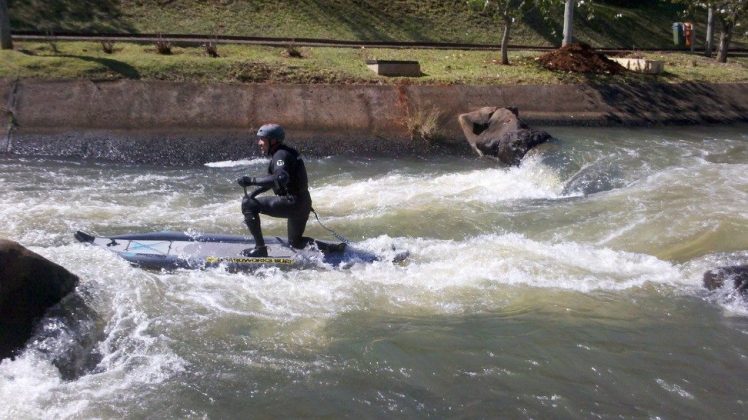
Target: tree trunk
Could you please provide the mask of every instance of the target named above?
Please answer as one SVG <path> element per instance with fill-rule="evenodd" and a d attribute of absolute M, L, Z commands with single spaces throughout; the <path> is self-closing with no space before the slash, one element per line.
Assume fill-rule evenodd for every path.
<path fill-rule="evenodd" d="M 506 65 L 510 64 L 508 58 L 508 46 L 510 30 L 511 25 L 512 21 L 511 22 L 511 17 L 506 17 L 505 15 L 504 20 L 504 25 L 505 23 L 501 44 L 501 64 Z"/>
<path fill-rule="evenodd" d="M 10 22 L 7 4 L 7 0 L 0 0 L 0 49 L 13 49 L 10 28 Z"/>
<path fill-rule="evenodd" d="M 573 25 L 573 16 L 574 0 L 566 0 L 565 7 L 564 17 L 563 36 L 562 46 L 566 46 L 572 43 L 573 41 L 572 29 Z"/>
<path fill-rule="evenodd" d="M 723 63 L 727 63 L 727 54 L 731 38 L 733 28 L 731 24 L 722 20 L 722 31 L 720 35 L 720 40 L 719 47 L 717 55 L 717 61 Z"/>
<path fill-rule="evenodd" d="M 710 5 L 708 8 L 708 15 L 706 35 L 705 48 L 705 56 L 711 57 L 713 51 L 714 31 L 714 6 Z"/>

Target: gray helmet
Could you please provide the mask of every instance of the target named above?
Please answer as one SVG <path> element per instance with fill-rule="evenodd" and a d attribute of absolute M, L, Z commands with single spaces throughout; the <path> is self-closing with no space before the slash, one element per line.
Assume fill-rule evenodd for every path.
<path fill-rule="evenodd" d="M 276 124 L 266 124 L 261 126 L 257 132 L 257 138 L 266 138 L 271 140 L 275 140 L 279 142 L 283 142 L 285 135 L 284 129 L 280 125 Z"/>

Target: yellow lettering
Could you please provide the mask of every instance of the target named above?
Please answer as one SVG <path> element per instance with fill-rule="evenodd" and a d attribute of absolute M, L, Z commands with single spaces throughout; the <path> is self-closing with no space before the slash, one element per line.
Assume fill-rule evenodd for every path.
<path fill-rule="evenodd" d="M 206 263 L 214 264 L 222 262 L 230 263 L 249 264 L 283 264 L 287 265 L 294 264 L 295 260 L 290 258 L 268 257 L 253 258 L 231 257 L 220 257 L 210 256 L 206 258 Z"/>

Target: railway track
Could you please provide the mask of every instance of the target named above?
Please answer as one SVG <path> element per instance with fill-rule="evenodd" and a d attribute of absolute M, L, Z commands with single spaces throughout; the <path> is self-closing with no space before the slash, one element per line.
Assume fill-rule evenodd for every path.
<path fill-rule="evenodd" d="M 166 41 L 178 44 L 190 44 L 199 45 L 210 42 L 218 44 L 240 44 L 274 46 L 297 46 L 351 48 L 362 48 L 425 49 L 475 50 L 498 51 L 501 47 L 497 44 L 482 44 L 435 42 L 370 41 L 360 41 L 306 38 L 280 38 L 237 36 L 211 36 L 191 34 L 111 34 L 69 33 L 49 34 L 29 32 L 14 32 L 12 37 L 16 40 L 43 41 L 52 40 L 87 41 L 103 41 L 149 43 L 160 41 Z M 606 48 L 597 48 L 597 50 L 606 53 L 626 52 L 634 50 L 641 51 L 687 52 L 689 50 L 674 48 Z M 509 45 L 508 49 L 517 50 L 536 50 L 541 51 L 557 49 L 555 46 Z M 748 48 L 730 48 L 730 54 L 741 55 L 748 54 Z M 697 48 L 695 53 L 700 53 L 704 48 Z"/>

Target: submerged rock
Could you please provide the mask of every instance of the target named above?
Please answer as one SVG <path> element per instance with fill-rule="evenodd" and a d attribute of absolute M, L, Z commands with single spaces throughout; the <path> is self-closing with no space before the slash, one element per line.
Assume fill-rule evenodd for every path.
<path fill-rule="evenodd" d="M 503 163 L 510 165 L 518 165 L 526 153 L 535 146 L 546 142 L 552 138 L 546 131 L 531 129 L 518 118 L 518 110 L 514 108 L 484 107 L 476 111 L 459 115 L 458 120 L 468 143 L 479 156 L 487 155 L 497 158 Z"/>
<path fill-rule="evenodd" d="M 621 170 L 614 160 L 610 159 L 603 159 L 582 168 L 569 179 L 565 184 L 561 195 L 567 195 L 580 193 L 586 195 L 607 191 L 623 186 L 623 175 Z"/>
<path fill-rule="evenodd" d="M 58 369 L 63 379 L 72 380 L 94 371 L 102 358 L 97 346 L 99 342 L 105 338 L 105 331 L 106 323 L 93 308 L 87 305 L 83 296 L 77 291 L 68 295 L 59 303 L 46 312 L 44 318 L 34 327 L 33 336 L 27 347 L 43 355 L 45 359 L 50 360 Z"/>
<path fill-rule="evenodd" d="M 710 290 L 714 290 L 723 287 L 725 283 L 729 284 L 744 296 L 748 296 L 748 265 L 739 265 L 737 266 L 728 266 L 716 268 L 708 271 L 704 273 L 703 280 L 704 287 Z"/>
<path fill-rule="evenodd" d="M 78 277 L 56 264 L 12 241 L 0 239 L 0 359 L 11 356 L 26 343 L 32 334 L 34 325 L 50 307 L 56 304 L 78 285 Z"/>

